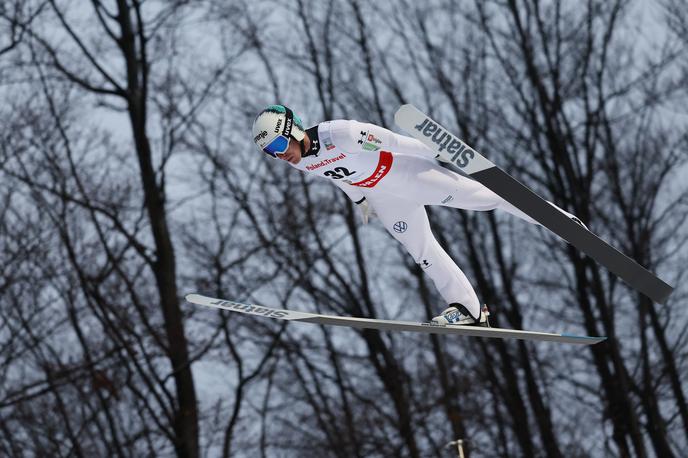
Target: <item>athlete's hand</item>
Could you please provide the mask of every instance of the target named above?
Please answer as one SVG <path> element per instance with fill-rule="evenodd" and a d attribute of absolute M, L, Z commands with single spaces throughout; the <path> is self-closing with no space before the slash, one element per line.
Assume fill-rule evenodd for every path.
<path fill-rule="evenodd" d="M 364 225 L 368 224 L 370 218 L 376 215 L 375 211 L 373 207 L 369 205 L 368 201 L 365 198 L 357 204 L 357 208 L 358 207 L 361 213 L 361 218 Z"/>

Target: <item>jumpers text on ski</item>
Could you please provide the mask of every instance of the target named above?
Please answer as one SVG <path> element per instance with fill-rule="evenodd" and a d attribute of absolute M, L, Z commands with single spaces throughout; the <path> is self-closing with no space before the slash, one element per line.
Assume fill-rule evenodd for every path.
<path fill-rule="evenodd" d="M 396 134 L 376 125 L 350 120 L 333 120 L 305 129 L 300 119 L 288 108 L 281 105 L 270 105 L 258 115 L 253 126 L 254 141 L 260 149 L 270 156 L 284 160 L 296 169 L 328 179 L 346 193 L 361 209 L 365 224 L 372 213 L 377 215 L 388 232 L 404 245 L 415 261 L 433 281 L 448 307 L 432 321 L 439 324 L 470 325 L 487 325 L 487 317 L 467 277 L 439 244 L 432 234 L 425 209 L 425 205 L 438 205 L 460 209 L 484 211 L 500 209 L 534 224 L 539 224 L 527 215 L 478 182 L 442 167 L 435 161 L 436 153 L 416 139 Z M 578 218 L 556 207 L 561 211 L 578 222 Z"/>

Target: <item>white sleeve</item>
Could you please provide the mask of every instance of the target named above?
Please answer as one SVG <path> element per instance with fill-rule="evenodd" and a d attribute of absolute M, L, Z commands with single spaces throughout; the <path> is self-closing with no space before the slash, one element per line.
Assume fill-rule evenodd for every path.
<path fill-rule="evenodd" d="M 350 120 L 333 121 L 331 133 L 333 144 L 351 153 L 359 153 L 373 151 L 385 151 L 418 156 L 434 160 L 438 154 L 416 139 L 398 134 L 377 125 Z"/>
<path fill-rule="evenodd" d="M 339 181 L 335 180 L 330 180 L 338 187 L 346 193 L 350 200 L 359 205 L 365 198 L 363 194 L 360 189 L 355 186 Z"/>

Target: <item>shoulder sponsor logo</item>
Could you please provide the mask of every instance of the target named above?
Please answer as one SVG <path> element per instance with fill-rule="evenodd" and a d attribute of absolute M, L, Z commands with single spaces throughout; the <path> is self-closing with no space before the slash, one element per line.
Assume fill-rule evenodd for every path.
<path fill-rule="evenodd" d="M 425 136 L 430 138 L 432 142 L 437 145 L 440 152 L 446 149 L 451 156 L 451 161 L 460 168 L 466 167 L 475 156 L 476 152 L 460 140 L 442 129 L 428 118 L 425 118 L 423 122 L 413 127 Z"/>
<path fill-rule="evenodd" d="M 346 158 L 346 155 L 343 153 L 335 157 L 327 159 L 325 159 L 314 164 L 308 165 L 306 167 L 307 170 L 312 171 L 333 163 L 337 161 L 342 160 Z"/>
<path fill-rule="evenodd" d="M 378 138 L 371 134 L 366 131 L 360 131 L 360 137 L 357 143 L 361 145 L 364 150 L 371 151 L 376 151 L 381 148 L 377 145 L 382 145 L 382 141 Z"/>
<path fill-rule="evenodd" d="M 367 142 L 371 143 L 380 144 L 383 142 L 378 138 L 373 135 L 374 134 L 369 134 L 367 137 Z"/>
<path fill-rule="evenodd" d="M 211 302 L 211 304 L 220 306 L 251 314 L 275 318 L 281 318 L 288 316 L 289 312 L 285 310 L 278 310 L 249 304 L 245 304 L 229 301 L 218 300 L 220 301 Z"/>
<path fill-rule="evenodd" d="M 332 142 L 330 132 L 330 122 L 324 122 L 319 125 L 318 131 L 320 139 L 325 146 L 326 150 L 331 150 L 335 148 L 335 146 Z"/>

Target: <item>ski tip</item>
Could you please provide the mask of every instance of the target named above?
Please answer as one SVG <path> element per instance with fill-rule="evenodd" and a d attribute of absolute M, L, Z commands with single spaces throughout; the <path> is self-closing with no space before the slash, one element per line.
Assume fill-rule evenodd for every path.
<path fill-rule="evenodd" d="M 401 111 L 403 111 L 411 109 L 411 108 L 415 108 L 415 106 L 411 104 L 403 104 L 397 109 L 397 113 Z"/>
<path fill-rule="evenodd" d="M 201 298 L 202 296 L 196 293 L 189 293 L 185 295 L 185 300 L 188 302 L 194 303 L 195 302 Z"/>
<path fill-rule="evenodd" d="M 400 118 L 406 115 L 410 112 L 418 112 L 417 108 L 414 105 L 410 104 L 404 104 L 399 107 L 395 113 L 394 118 L 398 125 L 400 121 Z"/>

